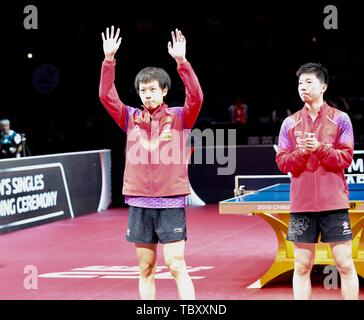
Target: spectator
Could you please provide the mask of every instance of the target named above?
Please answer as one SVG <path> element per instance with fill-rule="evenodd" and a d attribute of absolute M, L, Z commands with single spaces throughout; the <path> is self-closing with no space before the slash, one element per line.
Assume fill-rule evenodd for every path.
<path fill-rule="evenodd" d="M 230 122 L 236 126 L 237 134 L 237 144 L 246 144 L 247 142 L 247 134 L 246 129 L 248 114 L 248 106 L 245 104 L 240 96 L 236 96 L 234 103 L 229 107 Z"/>
<path fill-rule="evenodd" d="M 21 143 L 22 142 L 22 138 L 20 134 L 10 129 L 10 122 L 7 118 L 0 121 L 0 159 L 21 157 L 22 146 Z"/>
<path fill-rule="evenodd" d="M 244 126 L 245 126 L 247 122 L 248 111 L 248 107 L 245 103 L 244 105 L 242 98 L 238 95 L 235 99 L 234 103 L 229 107 L 229 111 L 231 122 L 235 124 L 240 124 Z"/>

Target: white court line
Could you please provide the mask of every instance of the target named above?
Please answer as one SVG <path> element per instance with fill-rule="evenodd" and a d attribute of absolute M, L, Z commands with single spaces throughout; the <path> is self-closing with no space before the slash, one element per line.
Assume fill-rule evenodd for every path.
<path fill-rule="evenodd" d="M 57 212 L 49 214 L 31 218 L 26 219 L 14 222 L 4 225 L 0 225 L 0 229 L 10 227 L 21 225 L 37 221 L 43 220 L 54 217 L 60 216 L 64 214 L 64 211 L 60 211 L 58 212 Z"/>

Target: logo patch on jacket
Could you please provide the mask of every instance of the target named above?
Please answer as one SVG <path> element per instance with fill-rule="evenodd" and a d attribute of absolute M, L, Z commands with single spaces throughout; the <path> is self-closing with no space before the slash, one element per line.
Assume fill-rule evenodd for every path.
<path fill-rule="evenodd" d="M 170 130 L 165 130 L 167 131 L 162 131 L 162 133 L 160 135 L 160 140 L 163 141 L 171 141 L 172 139 L 172 134 Z"/>
<path fill-rule="evenodd" d="M 333 146 L 333 144 L 335 141 L 335 139 L 333 137 L 329 136 L 327 138 L 326 136 L 325 143 L 325 144 L 329 146 Z"/>
<path fill-rule="evenodd" d="M 303 134 L 302 131 L 295 130 L 294 135 L 296 139 L 296 148 L 304 148 L 304 139 L 302 138 Z"/>
<path fill-rule="evenodd" d="M 162 133 L 161 131 L 160 137 L 160 141 L 171 141 L 172 139 L 171 126 L 172 116 L 168 116 L 161 119 L 160 125 L 163 126 Z"/>
<path fill-rule="evenodd" d="M 172 122 L 173 118 L 172 116 L 165 116 L 167 117 L 163 117 L 160 121 L 160 124 L 161 126 L 166 123 L 171 122 Z"/>

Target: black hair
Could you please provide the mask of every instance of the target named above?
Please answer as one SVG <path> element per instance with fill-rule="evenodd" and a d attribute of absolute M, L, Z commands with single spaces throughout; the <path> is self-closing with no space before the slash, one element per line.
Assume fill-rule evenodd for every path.
<path fill-rule="evenodd" d="M 155 67 L 147 67 L 143 69 L 136 75 L 136 76 L 134 84 L 136 90 L 139 94 L 139 87 L 140 83 L 148 83 L 155 80 L 158 81 L 160 88 L 169 90 L 171 86 L 171 80 L 168 74 L 164 69 Z"/>
<path fill-rule="evenodd" d="M 296 73 L 296 76 L 299 77 L 303 74 L 311 73 L 315 74 L 318 79 L 319 79 L 321 83 L 328 84 L 329 80 L 329 77 L 327 69 L 321 64 L 319 63 L 307 63 L 305 64 L 300 66 Z"/>

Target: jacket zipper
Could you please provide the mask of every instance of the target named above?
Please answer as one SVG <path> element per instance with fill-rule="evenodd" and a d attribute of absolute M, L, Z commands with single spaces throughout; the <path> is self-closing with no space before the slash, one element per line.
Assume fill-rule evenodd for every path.
<path fill-rule="evenodd" d="M 318 208 L 317 201 L 318 203 L 317 198 L 317 187 L 316 174 L 316 170 L 314 173 L 314 179 L 315 193 L 314 191 L 315 197 L 315 212 L 319 211 L 318 210 Z"/>
<path fill-rule="evenodd" d="M 150 193 L 153 194 L 152 177 L 152 173 L 153 169 L 152 160 L 151 146 L 152 134 L 152 119 L 151 117 L 150 124 L 150 130 L 148 140 L 148 165 L 150 169 L 149 171 L 150 173 Z"/>
<path fill-rule="evenodd" d="M 314 185 L 315 203 L 315 212 L 318 212 L 318 201 L 317 184 L 317 178 L 316 180 L 317 175 L 316 174 L 317 170 L 315 170 L 314 173 Z M 318 117 L 319 119 L 319 114 L 318 114 L 315 119 L 310 118 L 311 122 L 312 121 L 310 130 L 312 131 L 310 132 L 315 132 L 315 136 L 317 132 L 317 127 L 315 125 L 315 121 L 317 124 Z"/>

